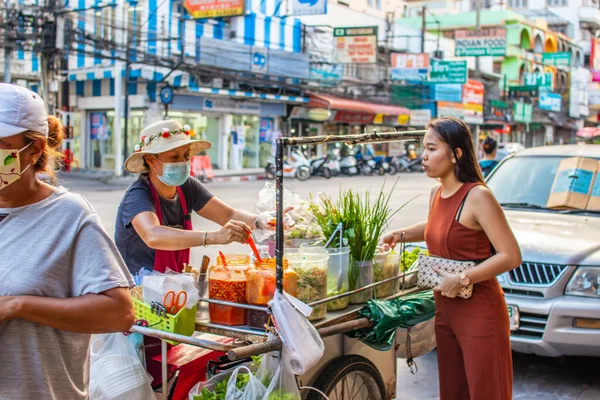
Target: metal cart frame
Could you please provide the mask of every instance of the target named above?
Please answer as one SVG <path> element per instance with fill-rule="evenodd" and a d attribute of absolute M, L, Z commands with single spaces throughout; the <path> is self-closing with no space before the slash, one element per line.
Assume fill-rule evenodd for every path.
<path fill-rule="evenodd" d="M 302 383 L 312 385 L 317 377 L 335 360 L 347 355 L 365 354 L 377 369 L 385 385 L 386 399 L 395 399 L 396 387 L 396 345 L 386 352 L 378 352 L 357 340 L 344 337 L 344 333 L 370 326 L 370 322 L 364 318 L 357 318 L 360 305 L 338 312 L 329 313 L 325 319 L 314 324 L 326 345 L 325 353 L 318 365 L 299 378 Z M 281 340 L 264 341 L 265 334 L 260 331 L 201 322 L 196 322 L 196 331 L 231 337 L 250 344 L 237 343 L 225 344 L 133 325 L 130 331 L 162 339 L 162 357 L 163 397 L 167 390 L 167 347 L 165 339 L 225 353 L 231 361 L 282 349 Z M 418 140 L 423 137 L 426 131 L 397 131 L 386 133 L 379 133 L 375 130 L 371 133 L 339 136 L 287 137 L 277 139 L 275 163 L 276 171 L 276 245 L 275 249 L 276 267 L 276 290 L 283 292 L 284 227 L 283 223 L 283 181 L 284 149 L 289 146 L 310 145 L 332 143 L 345 143 L 351 145 L 366 143 L 382 143 L 403 140 Z M 352 291 L 311 303 L 313 306 L 351 295 L 394 280 L 416 278 L 416 271 L 410 271 Z M 215 303 L 256 310 L 255 306 L 201 298 L 201 302 Z M 404 289 L 385 299 L 398 298 L 420 290 L 414 287 L 407 290 Z"/>

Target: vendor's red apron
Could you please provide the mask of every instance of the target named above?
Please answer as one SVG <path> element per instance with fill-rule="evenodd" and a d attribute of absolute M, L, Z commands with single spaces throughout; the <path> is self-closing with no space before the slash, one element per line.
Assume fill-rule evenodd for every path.
<path fill-rule="evenodd" d="M 160 250 L 155 250 L 154 270 L 162 273 L 166 272 L 167 268 L 179 273 L 183 271 L 183 264 L 189 264 L 190 256 L 190 249 L 185 249 L 176 251 Z M 146 350 L 145 354 L 147 370 L 153 377 L 152 386 L 160 385 L 162 381 L 161 370 L 161 363 L 151 358 L 161 354 L 160 340 L 155 338 L 144 336 L 144 342 Z M 191 216 L 188 215 L 188 209 L 186 200 L 182 188 L 177 186 L 177 192 L 184 216 L 183 225 L 183 230 L 192 230 Z M 159 196 L 155 188 L 149 178 L 149 184 L 154 203 L 156 214 L 161 225 L 166 225 L 164 220 Z M 168 371 L 169 375 L 177 368 L 170 365 Z M 169 349 L 173 346 L 169 345 Z"/>

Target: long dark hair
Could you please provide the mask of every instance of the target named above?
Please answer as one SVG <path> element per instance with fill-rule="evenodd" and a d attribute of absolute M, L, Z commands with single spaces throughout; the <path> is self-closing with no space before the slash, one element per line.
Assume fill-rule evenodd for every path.
<path fill-rule="evenodd" d="M 448 145 L 452 152 L 456 161 L 454 168 L 454 173 L 458 180 L 464 183 L 484 183 L 484 181 L 476 156 L 470 130 L 464 122 L 456 118 L 450 117 L 444 117 L 432 120 L 427 127 L 436 131 L 441 140 Z M 462 155 L 460 158 L 457 150 L 459 147 L 462 151 Z"/>

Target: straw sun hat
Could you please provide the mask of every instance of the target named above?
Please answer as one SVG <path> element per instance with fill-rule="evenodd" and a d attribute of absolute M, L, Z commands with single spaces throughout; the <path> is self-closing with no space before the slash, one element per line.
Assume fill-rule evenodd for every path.
<path fill-rule="evenodd" d="M 187 125 L 183 126 L 177 121 L 169 120 L 155 123 L 142 130 L 140 134 L 140 142 L 134 146 L 134 153 L 128 157 L 125 163 L 125 169 L 130 172 L 135 173 L 140 173 L 149 172 L 144 162 L 144 154 L 157 154 L 165 152 L 185 146 L 190 146 L 190 155 L 194 155 L 204 150 L 211 148 L 210 142 L 203 140 L 194 140 L 190 138 L 191 128 Z"/>

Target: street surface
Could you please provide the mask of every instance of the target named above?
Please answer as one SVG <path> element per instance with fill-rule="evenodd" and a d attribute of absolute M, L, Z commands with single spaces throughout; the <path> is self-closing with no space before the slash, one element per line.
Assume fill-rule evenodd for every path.
<path fill-rule="evenodd" d="M 561 359 L 541 357 L 514 353 L 514 399 L 533 400 L 585 400 L 600 399 L 599 358 L 572 357 Z M 430 189 L 436 182 L 419 173 L 386 176 L 386 185 L 390 189 L 398 177 L 391 206 L 398 207 L 416 196 L 406 207 L 397 214 L 391 224 L 394 229 L 415 223 L 426 219 Z M 74 192 L 84 195 L 98 212 L 108 232 L 113 235 L 117 208 L 129 181 L 124 180 L 109 184 L 87 179 L 72 179 L 67 176 L 62 177 L 62 184 Z M 436 352 L 432 353 L 417 359 L 418 373 L 412 376 L 403 359 L 398 361 L 398 400 L 428 400 L 439 399 Z M 308 199 L 308 194 L 322 192 L 333 195 L 337 194 L 341 186 L 362 191 L 368 189 L 376 193 L 384 182 L 384 177 L 375 177 L 334 178 L 327 180 L 318 177 L 305 182 L 286 180 L 285 187 L 293 192 L 297 193 L 304 199 Z M 263 180 L 237 183 L 223 183 L 207 184 L 208 189 L 232 206 L 253 211 L 258 192 L 265 185 Z M 218 249 L 192 249 L 192 265 L 199 265 L 202 255 L 208 254 L 213 260 Z M 195 216 L 193 220 L 194 228 L 201 230 L 216 229 L 215 225 Z M 247 247 L 240 245 L 231 245 L 227 247 L 227 252 L 248 251 Z"/>

